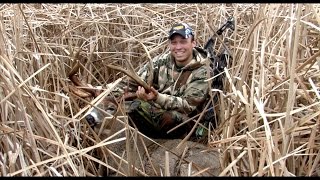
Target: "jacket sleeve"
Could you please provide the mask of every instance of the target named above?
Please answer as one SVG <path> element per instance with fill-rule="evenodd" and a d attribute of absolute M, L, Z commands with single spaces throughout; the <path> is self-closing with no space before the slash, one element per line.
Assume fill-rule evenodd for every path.
<path fill-rule="evenodd" d="M 201 68 L 192 74 L 191 80 L 190 82 L 186 84 L 186 88 L 181 97 L 161 93 L 159 93 L 158 98 L 154 101 L 162 107 L 167 110 L 176 110 L 183 113 L 187 113 L 188 114 L 197 109 L 197 107 L 202 106 L 206 99 L 208 95 L 209 87 L 209 83 L 205 81 L 207 78 L 207 73 L 206 68 Z"/>

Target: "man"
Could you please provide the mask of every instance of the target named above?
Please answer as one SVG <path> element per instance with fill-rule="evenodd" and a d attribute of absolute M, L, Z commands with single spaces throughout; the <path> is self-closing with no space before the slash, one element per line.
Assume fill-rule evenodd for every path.
<path fill-rule="evenodd" d="M 185 23 L 179 23 L 172 26 L 168 36 L 169 42 L 170 52 L 153 59 L 154 72 L 149 72 L 148 63 L 138 71 L 138 75 L 147 82 L 150 73 L 153 73 L 153 83 L 151 88 L 151 92 L 148 92 L 142 87 L 135 88 L 130 86 L 125 87 L 127 83 L 123 83 L 115 89 L 115 96 L 121 96 L 123 89 L 135 93 L 137 98 L 131 101 L 127 110 L 130 118 L 139 131 L 152 138 L 181 138 L 189 132 L 194 125 L 191 123 L 187 123 L 168 134 L 167 131 L 202 111 L 202 109 L 209 95 L 210 86 L 205 80 L 212 76 L 212 71 L 209 66 L 209 60 L 206 53 L 198 47 L 196 48 L 196 43 L 194 38 L 194 34 L 191 27 Z"/>

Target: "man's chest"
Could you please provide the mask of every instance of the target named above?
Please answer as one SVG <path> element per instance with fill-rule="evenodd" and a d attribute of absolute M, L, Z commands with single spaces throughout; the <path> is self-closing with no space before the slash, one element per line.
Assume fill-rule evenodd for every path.
<path fill-rule="evenodd" d="M 176 95 L 181 94 L 184 90 L 186 87 L 188 78 L 190 77 L 191 71 L 180 71 L 180 72 L 172 70 L 173 69 L 165 69 L 167 70 L 162 70 L 162 72 L 160 71 L 162 73 L 159 73 L 159 92 L 167 94 Z"/>

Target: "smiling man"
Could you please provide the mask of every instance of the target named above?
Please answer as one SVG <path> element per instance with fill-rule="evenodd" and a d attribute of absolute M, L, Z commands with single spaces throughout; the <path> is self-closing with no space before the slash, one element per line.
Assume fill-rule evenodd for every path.
<path fill-rule="evenodd" d="M 149 72 L 148 64 L 139 70 L 138 75 L 147 81 L 149 74 L 153 73 L 153 78 L 152 91 L 148 92 L 142 87 L 139 86 L 136 92 L 138 98 L 133 101 L 129 110 L 129 115 L 139 130 L 148 136 L 155 138 L 181 138 L 189 132 L 193 126 L 193 123 L 187 123 L 168 134 L 167 131 L 180 124 L 202 111 L 209 94 L 210 86 L 205 80 L 212 77 L 212 71 L 209 66 L 209 60 L 205 51 L 196 46 L 195 37 L 192 29 L 187 23 L 179 23 L 173 25 L 169 32 L 169 42 L 170 52 L 166 54 L 157 57 L 153 59 L 154 72 Z"/>

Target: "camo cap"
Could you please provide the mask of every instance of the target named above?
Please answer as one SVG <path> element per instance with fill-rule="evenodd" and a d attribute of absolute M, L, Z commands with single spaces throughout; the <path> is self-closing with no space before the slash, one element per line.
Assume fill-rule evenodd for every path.
<path fill-rule="evenodd" d="M 184 23 L 178 23 L 173 25 L 169 32 L 169 37 L 167 38 L 171 39 L 172 35 L 177 33 L 178 34 L 179 34 L 185 38 L 189 38 L 189 37 L 193 36 L 193 31 L 192 29 L 188 24 Z"/>

